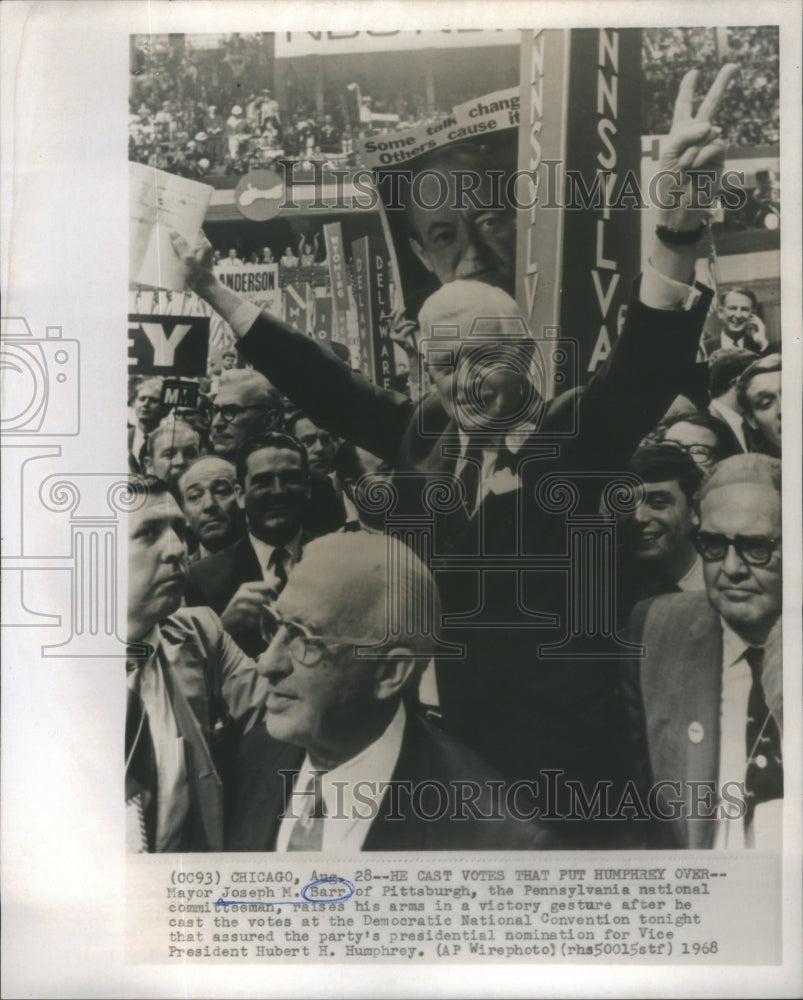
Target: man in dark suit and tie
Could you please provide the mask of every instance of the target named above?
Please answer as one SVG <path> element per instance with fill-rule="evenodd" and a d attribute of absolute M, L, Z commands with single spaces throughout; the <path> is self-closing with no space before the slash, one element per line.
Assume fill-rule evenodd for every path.
<path fill-rule="evenodd" d="M 125 797 L 127 850 L 134 852 L 218 851 L 223 847 L 224 811 L 224 780 L 235 754 L 238 735 L 261 717 L 267 686 L 254 665 L 225 633 L 218 617 L 207 608 L 179 609 L 186 577 L 185 519 L 164 482 L 153 477 L 132 477 L 128 486 L 133 508 L 128 516 L 128 583 L 127 635 L 128 639 Z"/>
<path fill-rule="evenodd" d="M 166 408 L 161 404 L 161 393 L 163 381 L 160 377 L 145 378 L 138 385 L 132 406 L 135 423 L 128 428 L 128 451 L 129 471 L 135 474 L 145 474 L 148 449 L 148 436 L 159 424 L 166 412 Z"/>
<path fill-rule="evenodd" d="M 240 450 L 237 466 L 237 485 L 238 501 L 245 514 L 247 534 L 231 546 L 190 565 L 186 597 L 187 606 L 208 606 L 221 616 L 225 628 L 243 650 L 253 657 L 265 649 L 265 643 L 260 628 L 261 606 L 280 593 L 301 557 L 304 545 L 310 536 L 302 530 L 302 519 L 310 495 L 307 453 L 296 439 L 277 431 L 268 431 L 247 441 Z"/>
<path fill-rule="evenodd" d="M 442 633 L 452 652 L 462 644 L 466 655 L 449 659 L 436 650 L 439 693 L 445 728 L 512 778 L 525 777 L 538 767 L 556 767 L 587 783 L 616 776 L 620 765 L 615 652 L 600 663 L 597 649 L 542 656 L 539 649 L 558 646 L 569 629 L 569 614 L 583 615 L 586 609 L 570 606 L 571 584 L 560 567 L 530 565 L 517 571 L 516 558 L 560 560 L 566 549 L 566 512 L 556 511 L 552 482 L 578 475 L 566 490 L 577 497 L 571 516 L 595 515 L 605 479 L 626 466 L 630 454 L 666 411 L 693 366 L 710 293 L 691 285 L 704 212 L 681 196 L 673 209 L 660 212 L 649 264 L 628 307 L 626 322 L 608 361 L 581 394 L 572 390 L 545 404 L 530 370 L 538 365 L 537 348 L 515 303 L 502 289 L 450 270 L 420 313 L 422 361 L 433 388 L 418 404 L 401 394 L 379 388 L 345 368 L 330 352 L 218 283 L 208 266 L 212 248 L 205 244 L 194 251 L 176 233 L 172 244 L 184 263 L 188 284 L 232 325 L 241 352 L 319 426 L 381 457 L 393 470 L 394 514 L 433 520 L 432 554 L 440 560 L 438 583 L 451 629 Z M 683 79 L 674 129 L 662 165 L 672 172 L 692 163 L 720 171 L 725 147 L 709 122 L 734 71 L 726 66 L 692 120 L 693 75 Z"/>
<path fill-rule="evenodd" d="M 414 711 L 416 682 L 432 653 L 430 613 L 437 613 L 437 596 L 431 575 L 414 553 L 400 542 L 374 533 L 331 534 L 311 543 L 301 564 L 266 616 L 275 635 L 258 665 L 269 685 L 266 725 L 254 728 L 242 741 L 237 771 L 236 805 L 226 844 L 230 851 L 325 851 L 478 850 L 535 849 L 554 845 L 554 837 L 535 821 L 532 789 L 506 790 L 504 781 L 476 756 L 418 717 Z"/>
<path fill-rule="evenodd" d="M 779 726 L 767 703 L 761 680 L 764 645 L 782 610 L 781 462 L 767 456 L 754 454 L 733 456 L 720 463 L 699 493 L 699 529 L 694 539 L 703 561 L 706 592 L 662 596 L 635 607 L 630 626 L 631 637 L 645 647 L 641 667 L 625 667 L 623 682 L 630 710 L 634 742 L 641 756 L 638 770 L 643 802 L 653 799 L 653 822 L 644 831 L 651 846 L 736 849 L 753 846 L 774 850 L 779 849 L 783 770 Z"/>

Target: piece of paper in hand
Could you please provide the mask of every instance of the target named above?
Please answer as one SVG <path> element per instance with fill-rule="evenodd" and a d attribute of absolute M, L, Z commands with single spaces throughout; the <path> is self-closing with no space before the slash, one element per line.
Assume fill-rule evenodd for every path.
<path fill-rule="evenodd" d="M 130 280 L 135 283 L 177 291 L 184 290 L 183 270 L 170 241 L 170 232 L 175 230 L 194 246 L 197 240 L 214 187 L 184 178 L 133 161 L 129 166 L 129 198 Z"/>

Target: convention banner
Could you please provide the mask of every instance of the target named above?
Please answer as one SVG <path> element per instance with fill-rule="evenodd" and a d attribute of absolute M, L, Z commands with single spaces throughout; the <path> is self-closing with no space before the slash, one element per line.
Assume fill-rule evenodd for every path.
<path fill-rule="evenodd" d="M 209 318 L 197 316 L 182 317 L 153 314 L 129 314 L 128 333 L 128 375 L 153 375 L 197 377 L 206 375 L 210 330 Z"/>
<path fill-rule="evenodd" d="M 348 330 L 347 313 L 350 307 L 349 286 L 350 281 L 346 265 L 341 223 L 336 222 L 323 225 L 323 231 L 330 282 L 334 316 L 332 332 L 335 339 L 345 344 L 348 340 Z"/>
<path fill-rule="evenodd" d="M 289 282 L 285 284 L 284 295 L 284 318 L 288 324 L 302 332 L 308 332 L 310 287 L 307 282 Z"/>
<path fill-rule="evenodd" d="M 390 275 L 390 260 L 384 241 L 371 237 L 364 237 L 351 244 L 355 280 L 354 285 L 361 346 L 361 372 L 383 388 L 391 388 L 395 378 L 395 364 L 393 343 L 389 338 L 389 322 L 392 311 Z"/>

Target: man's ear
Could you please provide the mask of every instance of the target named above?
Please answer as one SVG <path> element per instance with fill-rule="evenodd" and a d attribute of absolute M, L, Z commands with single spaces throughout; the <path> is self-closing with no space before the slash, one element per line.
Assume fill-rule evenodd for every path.
<path fill-rule="evenodd" d="M 237 503 L 240 510 L 245 510 L 245 500 L 244 491 L 242 487 L 239 483 L 235 483 L 234 489 Z"/>
<path fill-rule="evenodd" d="M 374 691 L 377 700 L 386 700 L 401 695 L 416 667 L 416 659 L 412 650 L 408 647 L 395 647 L 377 660 Z"/>
<path fill-rule="evenodd" d="M 144 457 L 144 465 L 145 473 L 149 475 L 154 475 L 153 468 L 153 463 L 152 459 L 150 455 L 146 453 Z"/>
<path fill-rule="evenodd" d="M 410 238 L 408 242 L 415 255 L 427 270 L 431 273 L 435 273 L 433 268 L 428 259 L 424 250 L 418 241 L 412 238 Z"/>

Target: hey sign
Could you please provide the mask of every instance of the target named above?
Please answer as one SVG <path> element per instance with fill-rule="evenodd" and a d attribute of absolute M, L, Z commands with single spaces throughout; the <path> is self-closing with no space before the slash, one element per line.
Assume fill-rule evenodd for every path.
<path fill-rule="evenodd" d="M 181 317 L 162 315 L 130 314 L 129 319 L 128 342 L 128 371 L 130 375 L 206 376 L 210 329 L 209 317 Z"/>

